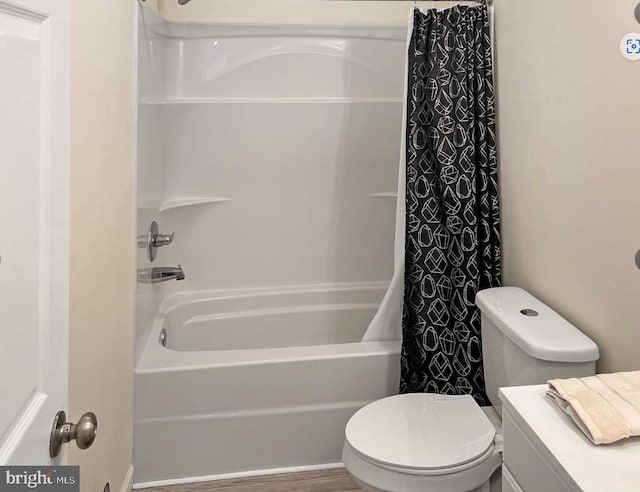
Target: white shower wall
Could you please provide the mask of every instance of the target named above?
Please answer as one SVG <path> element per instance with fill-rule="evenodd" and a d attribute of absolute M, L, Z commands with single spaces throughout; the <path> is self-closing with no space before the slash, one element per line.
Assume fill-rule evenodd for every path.
<path fill-rule="evenodd" d="M 164 77 L 156 71 L 162 67 L 162 37 L 154 32 L 154 26 L 158 26 L 160 32 L 165 22 L 150 9 L 138 1 L 138 51 L 137 90 L 138 94 L 137 133 L 137 237 L 145 237 L 151 221 L 160 219 L 160 213 L 157 206 L 163 194 L 163 182 L 164 170 L 162 151 L 160 140 L 163 126 L 157 110 L 159 106 L 148 105 L 141 102 L 161 98 L 162 91 L 159 85 Z M 147 335 L 157 315 L 163 292 L 156 285 L 137 283 L 136 288 L 136 360 L 138 360 Z M 147 257 L 146 249 L 141 248 L 137 250 L 136 264 L 138 269 L 147 268 L 152 266 Z"/>
<path fill-rule="evenodd" d="M 139 288 L 138 339 L 142 338 L 162 297 L 175 292 L 222 290 L 236 288 L 388 281 L 392 275 L 396 184 L 401 130 L 405 29 L 380 27 L 284 26 L 259 26 L 168 23 L 149 9 L 144 9 L 145 26 L 141 26 L 139 89 L 139 231 L 142 235 L 151 219 L 158 220 L 162 232 L 176 232 L 174 244 L 161 249 L 153 266 L 183 265 L 186 280 Z M 147 266 L 141 253 L 139 267 Z"/>

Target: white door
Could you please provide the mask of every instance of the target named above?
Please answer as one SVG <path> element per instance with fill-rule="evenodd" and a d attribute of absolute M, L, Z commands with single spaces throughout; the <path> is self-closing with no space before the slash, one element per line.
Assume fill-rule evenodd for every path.
<path fill-rule="evenodd" d="M 68 376 L 69 174 L 69 0 L 0 0 L 0 464 L 20 464 L 47 465 L 65 458 L 50 459 L 48 447 L 50 429 L 57 410 L 66 410 Z"/>

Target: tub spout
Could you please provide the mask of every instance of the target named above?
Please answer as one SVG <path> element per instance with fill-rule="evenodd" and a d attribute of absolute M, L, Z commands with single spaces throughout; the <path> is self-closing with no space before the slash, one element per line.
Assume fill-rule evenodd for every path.
<path fill-rule="evenodd" d="M 172 280 L 184 280 L 185 274 L 180 264 L 178 267 L 155 267 L 142 269 L 138 269 L 137 274 L 138 283 L 157 283 Z"/>

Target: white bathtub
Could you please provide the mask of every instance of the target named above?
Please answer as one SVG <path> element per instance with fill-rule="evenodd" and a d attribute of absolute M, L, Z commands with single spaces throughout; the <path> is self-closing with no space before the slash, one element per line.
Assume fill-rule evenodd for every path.
<path fill-rule="evenodd" d="M 277 289 L 260 289 L 174 296 L 165 303 L 151 331 L 136 370 L 134 458 L 137 487 L 160 483 L 174 483 L 335 465 L 340 462 L 345 423 L 354 412 L 369 402 L 396 393 L 399 379 L 399 341 L 367 342 L 360 341 L 385 291 L 386 283 L 368 283 Z M 166 348 L 159 341 L 163 328 L 166 332 Z"/>

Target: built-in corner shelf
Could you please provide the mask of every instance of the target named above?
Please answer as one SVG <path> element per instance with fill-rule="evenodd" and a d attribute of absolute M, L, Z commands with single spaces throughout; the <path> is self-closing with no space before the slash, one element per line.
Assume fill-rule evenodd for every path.
<path fill-rule="evenodd" d="M 373 197 L 392 198 L 397 198 L 398 195 L 397 192 L 379 192 L 381 193 L 376 193 L 369 195 Z"/>
<path fill-rule="evenodd" d="M 168 200 L 163 202 L 159 207 L 159 211 L 161 212 L 173 209 L 178 208 L 197 205 L 204 204 L 211 204 L 231 201 L 231 198 L 223 197 L 190 197 L 188 198 L 181 198 Z"/>

